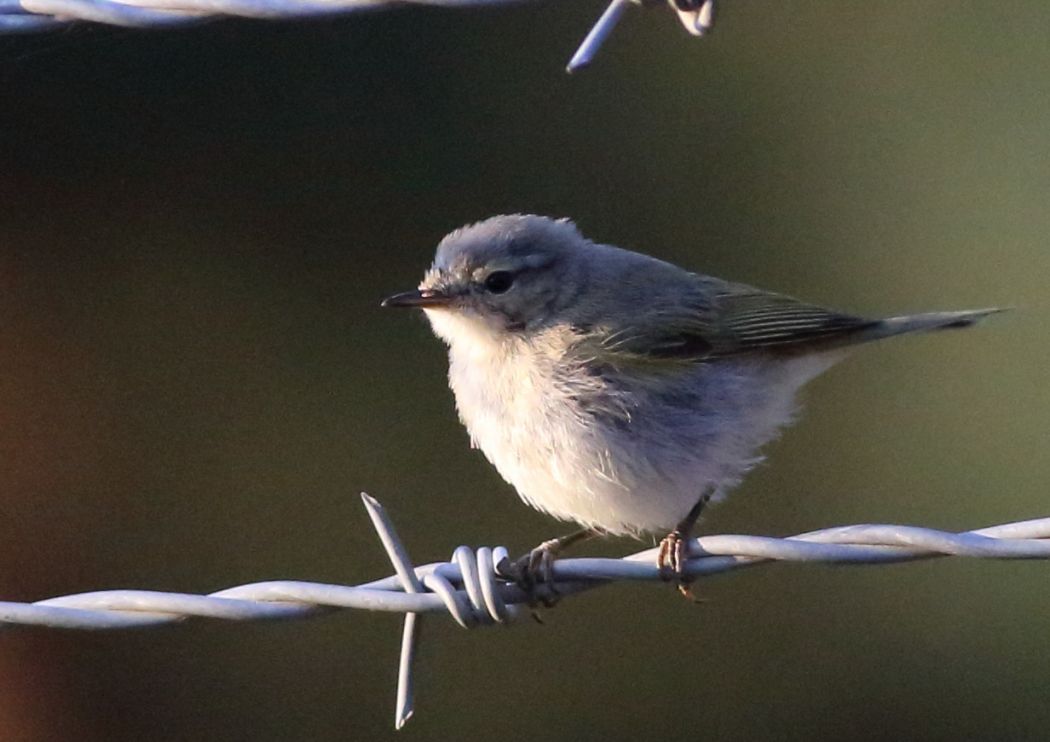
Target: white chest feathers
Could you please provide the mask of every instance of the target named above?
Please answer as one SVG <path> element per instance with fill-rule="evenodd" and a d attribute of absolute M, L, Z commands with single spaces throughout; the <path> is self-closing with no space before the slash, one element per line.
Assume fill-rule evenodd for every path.
<path fill-rule="evenodd" d="M 674 526 L 704 493 L 719 495 L 735 484 L 760 458 L 756 451 L 793 418 L 795 390 L 835 360 L 812 357 L 791 362 L 738 361 L 704 364 L 663 379 L 661 388 L 620 378 L 615 389 L 588 388 L 589 399 L 565 382 L 558 342 L 530 342 L 497 330 L 478 318 L 440 310 L 426 312 L 436 333 L 449 344 L 449 380 L 461 419 L 476 445 L 527 503 L 558 518 L 617 533 L 665 532 Z M 615 396 L 621 415 L 595 414 L 610 409 L 603 397 Z"/>

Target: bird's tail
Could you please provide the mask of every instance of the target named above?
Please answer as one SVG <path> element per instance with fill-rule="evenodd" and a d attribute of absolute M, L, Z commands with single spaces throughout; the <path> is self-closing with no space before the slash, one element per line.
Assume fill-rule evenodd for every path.
<path fill-rule="evenodd" d="M 911 332 L 970 327 L 990 315 L 1006 311 L 1006 308 L 986 308 L 974 310 L 936 312 L 894 317 L 879 320 L 864 330 L 861 337 L 865 341 L 875 340 Z"/>

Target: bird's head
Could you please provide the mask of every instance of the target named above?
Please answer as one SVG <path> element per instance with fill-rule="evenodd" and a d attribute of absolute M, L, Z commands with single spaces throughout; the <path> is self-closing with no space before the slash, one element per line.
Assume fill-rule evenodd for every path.
<path fill-rule="evenodd" d="M 580 296 L 586 263 L 580 252 L 590 244 L 570 221 L 530 215 L 497 216 L 452 232 L 439 243 L 433 264 L 416 290 L 390 296 L 382 306 L 424 308 L 437 334 L 451 344 L 464 335 L 487 337 L 492 340 L 519 337 L 546 327 Z"/>

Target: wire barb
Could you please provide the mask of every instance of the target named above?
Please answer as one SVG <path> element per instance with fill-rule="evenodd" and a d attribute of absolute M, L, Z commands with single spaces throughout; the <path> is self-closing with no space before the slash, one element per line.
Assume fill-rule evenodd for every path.
<path fill-rule="evenodd" d="M 425 592 L 426 588 L 416 575 L 407 552 L 396 532 L 394 525 L 379 502 L 362 491 L 361 498 L 391 562 L 403 589 L 409 593 L 417 594 Z M 398 674 L 395 713 L 395 728 L 401 730 L 414 713 L 414 690 L 413 669 L 421 618 L 417 613 L 407 612 L 404 620 Z"/>
<path fill-rule="evenodd" d="M 606 9 L 584 39 L 566 67 L 566 71 L 571 74 L 591 64 L 600 48 L 607 40 L 630 4 L 646 6 L 662 5 L 664 0 L 613 0 Z M 702 36 L 713 27 L 715 0 L 666 0 L 688 32 L 695 36 Z"/>
<path fill-rule="evenodd" d="M 137 590 L 98 591 L 52 598 L 34 603 L 0 602 L 0 624 L 88 630 L 102 630 L 161 625 L 194 618 L 240 621 L 282 620 L 308 617 L 340 608 L 405 613 L 394 726 L 401 729 L 414 712 L 414 696 L 412 668 L 423 613 L 447 613 L 463 628 L 509 623 L 519 616 L 530 595 L 498 575 L 495 565 L 509 556 L 505 547 L 455 548 L 450 561 L 413 566 L 386 510 L 374 499 L 362 492 L 362 500 L 396 573 L 389 577 L 353 586 L 293 581 L 270 581 L 237 586 L 206 595 Z M 837 527 L 781 538 L 741 535 L 705 536 L 691 541 L 685 575 L 696 578 L 776 561 L 847 564 L 882 564 L 952 556 L 991 559 L 1050 559 L 1050 521 L 1049 517 L 954 533 L 910 526 L 872 524 Z M 619 559 L 583 558 L 554 561 L 552 583 L 562 598 L 621 580 L 661 581 L 654 548 Z"/>

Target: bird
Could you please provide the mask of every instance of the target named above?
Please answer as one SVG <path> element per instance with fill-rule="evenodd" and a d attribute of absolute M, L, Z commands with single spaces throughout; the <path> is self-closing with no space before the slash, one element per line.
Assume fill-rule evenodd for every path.
<path fill-rule="evenodd" d="M 422 308 L 435 334 L 448 345 L 448 379 L 460 418 L 472 441 L 527 504 L 559 520 L 576 522 L 582 529 L 538 545 L 510 571 L 527 588 L 551 573 L 551 562 L 565 547 L 596 535 L 662 536 L 657 563 L 661 575 L 689 594 L 685 566 L 692 531 L 707 504 L 724 498 L 763 457 L 760 450 L 796 419 L 798 390 L 844 357 L 853 346 L 908 333 L 970 326 L 1000 308 L 935 312 L 874 319 L 836 311 L 783 295 L 693 272 L 648 255 L 591 241 L 569 220 L 527 214 L 498 215 L 452 231 L 439 242 L 433 262 L 417 289 L 387 297 L 382 306 Z"/>

